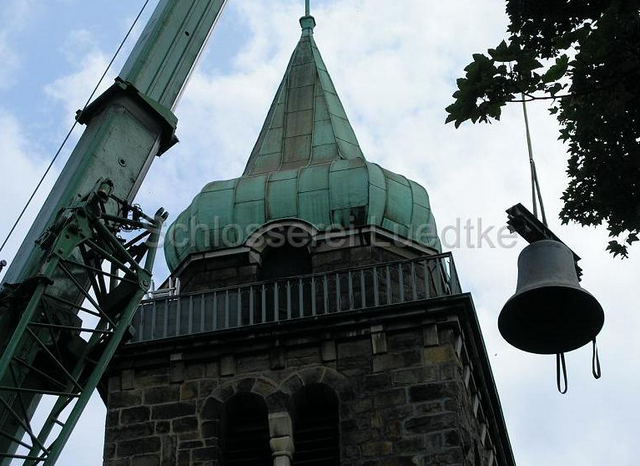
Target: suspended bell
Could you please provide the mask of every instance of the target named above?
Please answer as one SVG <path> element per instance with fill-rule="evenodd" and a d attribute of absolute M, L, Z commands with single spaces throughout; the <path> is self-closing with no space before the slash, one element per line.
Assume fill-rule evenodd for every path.
<path fill-rule="evenodd" d="M 510 298 L 501 311 L 498 322 L 500 333 L 510 344 L 524 351 L 541 354 L 559 354 L 579 348 L 593 340 L 600 331 L 604 322 L 604 312 L 597 300 L 579 285 L 573 254 L 569 248 L 561 242 L 552 240 L 541 240 L 532 243 L 521 252 L 518 261 L 518 277 L 516 293 Z"/>

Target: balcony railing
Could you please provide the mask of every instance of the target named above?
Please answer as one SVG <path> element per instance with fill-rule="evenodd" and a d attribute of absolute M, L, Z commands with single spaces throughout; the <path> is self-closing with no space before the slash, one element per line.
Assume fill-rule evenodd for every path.
<path fill-rule="evenodd" d="M 448 253 L 435 256 L 428 256 L 417 259 L 385 263 L 327 273 L 316 274 L 213 290 L 205 293 L 187 294 L 150 299 L 142 302 L 133 320 L 136 331 L 131 343 L 141 342 L 291 320 L 413 302 L 462 293 L 452 256 Z"/>

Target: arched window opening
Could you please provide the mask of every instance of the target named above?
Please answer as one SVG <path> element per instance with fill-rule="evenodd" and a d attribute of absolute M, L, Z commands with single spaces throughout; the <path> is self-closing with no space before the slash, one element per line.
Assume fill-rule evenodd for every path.
<path fill-rule="evenodd" d="M 269 442 L 268 412 L 266 404 L 262 398 L 252 393 L 238 393 L 225 404 L 225 425 L 223 450 L 225 466 L 245 466 L 249 465 L 262 466 L 272 466 L 272 457 Z"/>
<path fill-rule="evenodd" d="M 262 257 L 262 280 L 273 280 L 288 277 L 293 277 L 312 273 L 312 262 L 308 247 L 309 237 L 302 230 L 295 228 L 281 229 L 275 229 L 270 232 L 270 236 L 266 238 L 267 244 Z"/>
<path fill-rule="evenodd" d="M 294 461 L 295 466 L 340 466 L 339 416 L 338 399 L 332 389 L 323 384 L 312 384 L 298 391 L 293 397 L 294 439 L 295 446 Z"/>

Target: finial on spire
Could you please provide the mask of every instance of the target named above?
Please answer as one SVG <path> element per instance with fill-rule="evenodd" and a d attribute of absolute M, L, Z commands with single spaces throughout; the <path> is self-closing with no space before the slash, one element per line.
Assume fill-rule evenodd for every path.
<path fill-rule="evenodd" d="M 311 34 L 316 24 L 314 17 L 310 15 L 310 0 L 305 0 L 305 15 L 300 19 L 300 23 L 303 30 L 303 34 Z"/>

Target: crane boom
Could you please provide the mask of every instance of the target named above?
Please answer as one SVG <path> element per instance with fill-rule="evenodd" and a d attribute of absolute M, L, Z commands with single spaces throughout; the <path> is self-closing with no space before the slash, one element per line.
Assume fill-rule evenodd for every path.
<path fill-rule="evenodd" d="M 0 341 L 3 347 L 0 362 L 0 465 L 7 465 L 17 458 L 28 464 L 54 464 L 75 423 L 127 329 L 136 307 L 148 287 L 160 227 L 167 214 L 161 211 L 151 218 L 131 205 L 153 160 L 177 142 L 175 135 L 177 119 L 172 112 L 227 0 L 161 0 L 114 84 L 76 117 L 86 128 L 8 269 L 0 289 Z M 30 422 L 40 399 L 45 395 L 58 398 L 41 431 L 37 432 Z M 119 232 L 139 228 L 144 232 L 130 241 L 122 240 Z M 95 327 L 87 328 L 86 315 L 95 316 Z M 62 423 L 60 415 L 73 404 L 71 414 Z M 105 260 L 112 267 L 105 271 Z"/>
<path fill-rule="evenodd" d="M 227 0 L 191 0 L 187 1 L 161 0 L 124 66 L 116 83 L 83 112 L 79 118 L 87 127 L 56 182 L 5 275 L 2 283 L 19 283 L 36 271 L 42 263 L 43 251 L 34 247 L 35 242 L 53 222 L 58 212 L 73 200 L 89 192 L 98 178 L 107 176 L 114 181 L 115 196 L 129 201 L 133 200 L 155 156 L 160 154 L 175 142 L 173 132 L 178 121 L 172 112 L 192 70 Z"/>

